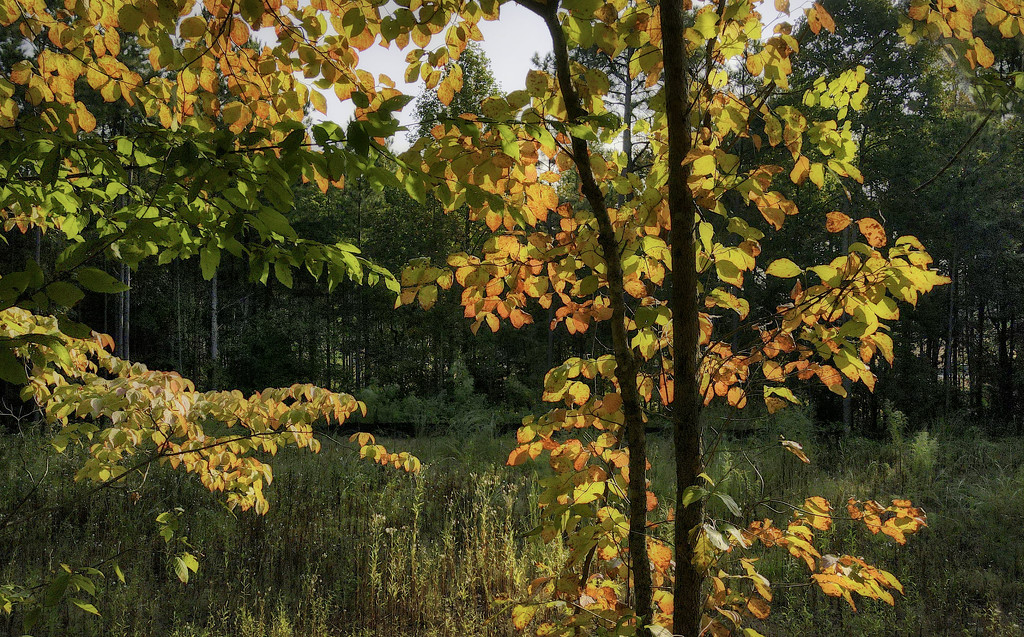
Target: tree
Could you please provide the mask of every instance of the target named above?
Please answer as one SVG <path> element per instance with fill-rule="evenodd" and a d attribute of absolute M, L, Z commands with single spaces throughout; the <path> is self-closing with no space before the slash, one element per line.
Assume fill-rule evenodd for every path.
<path fill-rule="evenodd" d="M 416 136 L 421 137 L 429 134 L 432 128 L 445 119 L 468 113 L 479 115 L 478 109 L 482 99 L 499 94 L 498 85 L 491 69 L 490 62 L 483 50 L 472 41 L 460 55 L 457 63 L 448 62 L 445 71 L 446 88 L 439 93 L 425 92 L 417 99 L 415 107 L 418 123 Z M 451 96 L 444 92 L 451 89 Z"/>
<path fill-rule="evenodd" d="M 829 12 L 815 3 L 798 32 L 786 23 L 763 39 L 761 19 L 746 2 L 704 5 L 687 28 L 681 3 L 586 5 L 521 1 L 545 21 L 553 44 L 554 72 L 532 71 L 526 88 L 483 110 L 494 134 L 482 134 L 475 123 L 453 124 L 438 144 L 419 143 L 402 159 L 439 178 L 459 196 L 461 170 L 444 168 L 445 159 L 461 152 L 478 152 L 466 181 L 512 196 L 479 202 L 477 215 L 499 234 L 484 247 L 483 256 L 452 255 L 447 268 L 416 266 L 403 275 L 403 301 L 436 296 L 436 287 L 460 283 L 466 315 L 496 331 L 504 319 L 516 327 L 531 321 L 527 301 L 561 305 L 553 322 L 575 333 L 607 320 L 612 330 L 612 353 L 593 360 L 571 359 L 548 372 L 544 399 L 564 404 L 539 418 L 525 420 L 508 463 L 516 465 L 546 454 L 557 475 L 544 480 L 542 538 L 567 534 L 572 554 L 556 576 L 536 581 L 530 593 L 542 598 L 513 610 L 515 625 L 525 628 L 539 606 L 573 609 L 541 625 L 541 634 L 577 634 L 583 626 L 611 631 L 640 629 L 691 635 L 741 630 L 742 614 L 765 618 L 772 595 L 749 561 L 739 560 L 737 577 L 750 578 L 754 594 L 726 582 L 726 554 L 757 541 L 782 546 L 805 561 L 823 591 L 853 603 L 850 593 L 890 601 L 896 579 L 850 556 L 824 560 L 810 544 L 814 530 L 832 526 L 831 505 L 819 497 L 806 500 L 784 533 L 765 520 L 743 529 L 708 518 L 703 505 L 710 496 L 730 504 L 703 472 L 707 452 L 698 411 L 717 397 L 740 408 L 759 385 L 768 412 L 799 401 L 785 380 L 814 378 L 843 396 L 850 381 L 874 387 L 873 357 L 893 358 L 887 323 L 898 318 L 897 301 L 916 303 L 918 296 L 949 280 L 930 269 L 931 259 L 915 237 L 889 238 L 879 221 L 866 215 L 855 222 L 864 242 L 845 240 L 842 254 L 823 249 L 828 262 L 804 268 L 783 256 L 759 268 L 760 241 L 798 211 L 795 204 L 771 186 L 776 174 L 820 187 L 863 179 L 856 162 L 857 141 L 847 117 L 862 108 L 868 93 L 863 67 L 851 66 L 821 77 L 803 95 L 803 105 L 831 111 L 832 121 L 809 119 L 799 107 L 770 100 L 776 90 L 785 90 L 803 38 L 835 27 Z M 630 72 L 664 73 L 664 90 L 652 104 L 654 120 L 637 125 L 649 131 L 656 163 L 645 179 L 619 172 L 631 158 L 611 152 L 612 162 L 596 151 L 616 137 L 620 123 L 606 108 L 600 75 L 569 55 L 574 47 L 598 47 L 611 59 L 631 49 Z M 645 412 L 671 409 L 676 451 L 675 553 L 650 536 L 647 514 L 657 502 L 646 489 Z M 559 204 L 560 232 L 546 233 L 539 224 L 546 215 L 532 181 L 538 150 L 577 178 L 585 205 Z M 721 328 L 726 312 L 748 321 L 751 304 L 735 294 L 751 278 L 762 283 L 801 277 L 775 313 L 749 321 L 746 339 Z M 889 506 L 848 502 L 849 515 L 901 542 L 924 523 L 921 512 L 903 499 Z M 917 8 L 910 15 L 967 43 L 969 60 L 988 66 L 984 43 L 970 38 L 960 20 L 975 17 L 976 8 L 942 6 L 931 16 Z M 792 169 L 765 162 L 743 167 L 736 151 L 747 144 L 757 151 L 775 146 L 791 157 Z M 825 219 L 828 231 L 840 234 L 855 221 L 837 210 Z M 752 91 L 731 79 L 745 72 L 764 82 Z M 589 443 L 576 430 L 597 429 Z M 782 444 L 805 460 L 795 442 Z M 704 582 L 709 579 L 715 584 L 705 599 Z M 662 589 L 674 579 L 673 595 Z M 613 192 L 626 200 L 615 207 Z"/>
<path fill-rule="evenodd" d="M 498 18 L 498 1 L 403 3 L 386 15 L 374 3 L 222 2 L 132 0 L 59 7 L 36 1 L 3 3 L 0 24 L 39 44 L 32 57 L 13 64 L 0 79 L 0 212 L 5 228 L 58 233 L 65 246 L 52 264 L 33 260 L 0 278 L 0 378 L 18 385 L 60 429 L 53 446 L 82 445 L 90 454 L 79 475 L 104 489 L 158 462 L 195 473 L 234 506 L 266 510 L 262 486 L 273 474 L 255 455 L 288 443 L 317 449 L 311 426 L 322 418 L 340 422 L 362 407 L 353 397 L 302 384 L 256 393 L 200 392 L 178 374 L 155 372 L 111 355 L 111 340 L 76 323 L 73 308 L 86 292 L 123 292 L 124 286 L 96 265 L 102 256 L 127 267 L 198 257 L 204 278 L 213 279 L 224 252 L 247 261 L 252 279 L 291 286 L 300 267 L 332 288 L 344 280 L 400 285 L 348 242 L 322 243 L 299 237 L 288 218 L 297 182 L 312 182 L 326 191 L 359 177 L 378 187 L 402 187 L 421 204 L 429 191 L 446 210 L 468 210 L 494 234 L 483 246 L 483 257 L 453 254 L 446 268 L 419 263 L 402 274 L 400 302 L 432 306 L 441 288 L 459 282 L 466 316 L 496 332 L 503 320 L 517 327 L 532 322 L 527 299 L 555 308 L 553 321 L 575 334 L 607 321 L 614 353 L 593 359 L 571 359 L 547 373 L 544 398 L 566 405 L 523 423 L 512 465 L 547 452 L 556 474 L 544 480 L 545 538 L 566 534 L 573 554 L 560 576 L 534 584 L 554 608 L 579 600 L 544 630 L 567 633 L 594 627 L 624 632 L 672 629 L 679 634 L 740 629 L 741 613 L 765 617 L 771 592 L 749 562 L 732 563 L 754 587 L 750 594 L 710 570 L 752 542 L 783 546 L 805 561 L 823 590 L 854 604 L 850 593 L 890 601 L 894 578 L 850 556 L 826 561 L 810 543 L 814 531 L 832 525 L 829 503 L 809 497 L 784 532 L 763 521 L 741 529 L 708 519 L 703 504 L 714 497 L 731 507 L 702 470 L 705 453 L 697 411 L 716 397 L 742 407 L 758 385 L 769 412 L 797 400 L 785 377 L 816 378 L 841 393 L 844 378 L 873 385 L 868 360 L 893 351 L 886 323 L 897 318 L 896 300 L 911 301 L 944 280 L 929 269 L 930 258 L 914 237 L 890 239 L 876 219 L 856 220 L 864 239 L 824 264 L 802 269 L 785 256 L 759 268 L 760 239 L 797 210 L 771 183 L 780 172 L 797 184 L 858 179 L 853 131 L 841 122 L 866 99 L 863 71 L 852 67 L 815 83 L 804 101 L 837 111 L 832 121 L 810 121 L 797 107 L 772 105 L 771 94 L 785 88 L 802 38 L 834 25 L 820 4 L 807 9 L 805 26 L 762 37 L 761 17 L 746 0 L 699 7 L 690 24 L 681 4 L 519 2 L 542 17 L 553 42 L 556 72 L 531 71 L 526 90 L 486 99 L 478 115 L 447 121 L 394 160 L 394 171 L 376 161 L 399 126 L 392 114 L 410 101 L 386 81 L 358 68 L 358 53 L 377 42 L 410 49 L 407 77 L 422 77 L 446 107 L 462 85 L 458 58 L 480 34 L 478 20 Z M 630 49 L 630 74 L 664 75 L 664 90 L 650 102 L 652 119 L 633 123 L 633 132 L 647 134 L 655 163 L 644 176 L 623 171 L 629 158 L 593 152 L 619 138 L 621 120 L 603 106 L 607 83 L 568 57 L 570 48 L 596 46 L 612 59 Z M 676 436 L 677 496 L 673 550 L 649 532 L 648 511 L 657 504 L 646 483 L 645 413 L 670 408 Z M 913 6 L 910 17 L 956 41 L 972 65 L 991 66 L 992 54 L 970 31 L 979 8 L 968 3 Z M 727 337 L 716 320 L 731 312 L 746 321 L 750 304 L 736 294 L 746 281 L 800 278 L 779 311 L 751 322 L 750 344 Z M 96 569 L 67 567 L 41 599 L 25 587 L 0 590 L 0 606 L 36 612 L 88 587 Z M 924 523 L 920 510 L 900 499 L 889 505 L 849 502 L 850 516 L 901 541 Z M 140 114 L 129 130 L 108 130 L 80 95 L 86 83 L 107 102 L 128 104 Z M 330 122 L 307 129 L 301 122 L 308 107 L 325 112 L 327 89 L 358 107 L 346 130 Z M 741 167 L 735 146 L 784 147 L 793 159 L 790 171 L 771 162 Z M 419 460 L 387 451 L 366 434 L 355 434 L 361 456 L 414 471 Z M 560 202 L 552 183 L 574 172 L 586 206 Z M 986 8 L 985 18 L 1019 30 L 1020 3 L 1004 3 L 1001 16 Z M 124 63 L 129 35 L 148 57 L 146 74 Z M 739 90 L 729 79 L 739 71 L 762 79 L 757 90 Z M 174 565 L 183 582 L 198 565 L 186 550 Z M 275 39 L 263 47 L 250 46 L 250 35 L 274 28 Z M 826 226 L 839 232 L 853 220 L 835 211 Z M 525 626 L 536 607 L 516 607 L 513 622 Z M 587 427 L 602 432 L 586 445 L 572 433 Z M 559 221 L 554 233 L 542 225 L 551 214 Z M 89 613 L 97 609 L 75 596 L 72 602 Z M 174 515 L 159 520 L 173 537 Z M 701 601 L 708 578 L 713 584 L 708 603 Z M 427 48 L 443 30 L 445 44 Z"/>

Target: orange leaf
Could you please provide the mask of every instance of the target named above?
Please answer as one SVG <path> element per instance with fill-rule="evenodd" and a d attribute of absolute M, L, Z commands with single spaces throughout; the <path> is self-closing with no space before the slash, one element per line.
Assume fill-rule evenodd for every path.
<path fill-rule="evenodd" d="M 665 573 L 671 565 L 673 555 L 671 549 L 664 544 L 655 540 L 648 541 L 648 555 L 652 564 L 658 572 Z"/>
<path fill-rule="evenodd" d="M 656 508 L 658 504 L 658 500 L 656 496 L 650 491 L 646 491 L 647 511 L 652 511 Z"/>
<path fill-rule="evenodd" d="M 747 602 L 747 608 L 753 616 L 759 619 L 766 619 L 770 613 L 770 606 L 765 601 L 758 597 L 751 597 Z"/>
<path fill-rule="evenodd" d="M 829 233 L 836 233 L 842 231 L 853 221 L 848 215 L 837 211 L 827 213 L 826 218 L 826 228 Z"/>
<path fill-rule="evenodd" d="M 529 444 L 525 444 L 518 447 L 511 452 L 507 461 L 507 465 L 512 466 L 517 466 L 525 463 L 531 457 Z"/>
<path fill-rule="evenodd" d="M 876 248 L 885 246 L 887 242 L 885 231 L 883 227 L 877 220 L 870 218 L 863 218 L 858 221 L 858 226 L 861 232 L 865 237 L 870 245 Z"/>

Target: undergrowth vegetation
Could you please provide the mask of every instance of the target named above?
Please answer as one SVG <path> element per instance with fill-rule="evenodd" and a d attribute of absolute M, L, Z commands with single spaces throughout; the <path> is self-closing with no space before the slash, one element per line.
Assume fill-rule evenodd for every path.
<path fill-rule="evenodd" d="M 27 497 L 24 507 L 44 511 L 29 524 L 5 530 L 0 545 L 0 580 L 41 581 L 64 562 L 83 567 L 114 559 L 122 566 L 128 585 L 108 580 L 97 592 L 98 619 L 72 609 L 53 614 L 36 634 L 223 636 L 254 637 L 408 635 L 511 635 L 509 608 L 531 579 L 543 574 L 537 565 L 566 559 L 559 538 L 546 545 L 525 535 L 537 522 L 535 467 L 505 467 L 509 442 L 479 426 L 474 436 L 428 436 L 394 442 L 426 461 L 420 476 L 401 475 L 359 461 L 350 449 L 327 438 L 319 457 L 287 449 L 279 456 L 268 515 L 234 514 L 186 474 L 153 470 L 146 484 L 105 490 L 85 498 L 85 488 L 72 482 L 78 458 L 45 451 L 42 436 L 8 436 L 0 448 L 0 511 L 9 511 Z M 766 517 L 785 520 L 792 511 L 786 506 L 813 491 L 840 505 L 849 498 L 911 497 L 928 511 L 929 529 L 902 548 L 841 524 L 824 534 L 824 553 L 851 551 L 887 565 L 906 587 L 895 607 L 863 601 L 854 614 L 842 599 L 828 598 L 808 584 L 802 563 L 777 553 L 763 557 L 758 570 L 772 580 L 775 597 L 771 615 L 758 629 L 776 635 L 886 635 L 893 625 L 913 626 L 917 635 L 1023 635 L 1024 605 L 1024 439 L 990 439 L 963 421 L 935 423 L 931 431 L 912 431 L 897 412 L 888 413 L 889 440 L 848 437 L 837 443 L 813 439 L 810 418 L 796 409 L 761 424 L 754 436 L 723 436 L 709 472 L 740 505 L 745 522 Z M 170 553 L 153 519 L 159 512 L 183 506 L 180 532 L 200 558 L 200 570 L 182 585 L 170 570 Z M 665 520 L 672 480 L 670 443 L 654 438 L 652 484 L 662 503 L 651 520 Z M 777 446 L 778 435 L 805 440 L 813 464 L 804 466 Z M 0 633 L 17 634 L 21 619 L 16 615 L 0 624 Z M 710 412 L 709 423 L 729 417 L 725 412 Z M 727 520 L 725 508 L 711 515 Z"/>

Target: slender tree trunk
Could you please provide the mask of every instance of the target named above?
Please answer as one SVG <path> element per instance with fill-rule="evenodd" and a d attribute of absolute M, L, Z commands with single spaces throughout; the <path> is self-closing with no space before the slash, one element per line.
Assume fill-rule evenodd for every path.
<path fill-rule="evenodd" d="M 117 306 L 117 314 L 115 326 L 115 350 L 120 358 L 127 358 L 125 353 L 124 330 L 125 295 L 123 291 L 117 294 L 118 301 Z M 117 277 L 119 281 L 124 282 L 124 266 L 119 264 L 118 267 Z"/>
<path fill-rule="evenodd" d="M 131 358 L 130 345 L 131 282 L 131 269 L 125 264 L 121 264 L 119 280 L 130 289 L 118 294 L 118 319 L 116 336 L 118 356 L 126 360 Z"/>
<path fill-rule="evenodd" d="M 998 403 L 999 411 L 998 418 L 1005 426 L 1013 422 L 1013 369 L 1009 343 L 1010 337 L 1010 323 L 1007 311 L 1004 304 L 1000 303 L 1000 314 L 997 322 L 995 322 L 997 334 L 998 390 Z"/>
<path fill-rule="evenodd" d="M 183 364 L 183 336 L 184 332 L 181 299 L 181 262 L 176 259 L 174 263 L 175 289 L 175 307 L 176 321 L 177 367 L 178 374 L 186 376 Z"/>
<path fill-rule="evenodd" d="M 984 345 L 984 338 L 986 322 L 986 309 L 984 300 L 979 300 L 977 316 L 977 341 L 975 358 L 976 362 L 976 371 L 973 392 L 973 397 L 975 416 L 980 416 L 983 408 L 984 366 L 985 368 Z"/>
<path fill-rule="evenodd" d="M 954 338 L 954 330 L 956 314 L 957 282 L 957 275 L 958 249 L 954 244 L 954 253 L 950 269 L 951 285 L 949 289 L 949 300 L 947 316 L 947 334 L 944 367 L 944 410 L 947 415 L 951 412 L 955 379 L 953 346 Z"/>
<path fill-rule="evenodd" d="M 611 327 L 617 378 L 622 399 L 624 426 L 629 454 L 629 481 L 627 492 L 629 503 L 629 530 L 628 545 L 632 569 L 635 611 L 638 618 L 638 637 L 646 637 L 651 633 L 645 628 L 653 621 L 652 604 L 653 589 L 647 547 L 647 469 L 646 433 L 638 390 L 638 365 L 628 340 L 622 266 L 613 224 L 600 189 L 593 174 L 588 143 L 583 139 L 571 136 L 573 158 L 580 177 L 581 189 L 598 223 L 598 241 L 606 264 L 609 301 L 612 310 Z M 557 78 L 569 121 L 578 121 L 587 115 L 573 86 L 566 40 L 557 16 L 558 2 L 543 4 L 529 0 L 519 1 L 544 19 L 552 40 Z"/>
<path fill-rule="evenodd" d="M 683 162 L 692 145 L 689 117 L 690 110 L 687 75 L 682 1 L 669 0 L 662 5 L 666 105 L 668 140 L 668 200 L 671 222 L 672 289 L 670 301 L 672 309 L 674 398 L 672 406 L 677 492 L 674 538 L 675 568 L 673 633 L 685 637 L 696 637 L 699 633 L 702 610 L 701 596 L 704 574 L 694 563 L 697 534 L 704 517 L 703 500 L 685 505 L 683 499 L 687 488 L 698 483 L 698 476 L 703 470 L 702 432 L 699 417 L 701 407 L 698 376 L 699 320 L 697 300 L 698 288 L 694 239 L 696 208 L 688 183 L 691 168 Z"/>
<path fill-rule="evenodd" d="M 219 310 L 218 287 L 218 274 L 215 273 L 211 280 L 210 297 L 211 312 L 210 333 L 210 352 L 211 364 L 215 370 L 219 360 Z M 215 375 L 215 371 L 210 373 Z"/>

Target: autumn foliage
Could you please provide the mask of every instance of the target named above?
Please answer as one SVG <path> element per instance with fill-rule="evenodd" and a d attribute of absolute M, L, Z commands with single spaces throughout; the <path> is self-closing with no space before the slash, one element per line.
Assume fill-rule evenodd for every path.
<path fill-rule="evenodd" d="M 904 304 L 946 282 L 917 238 L 892 236 L 868 213 L 831 212 L 825 219 L 790 220 L 800 212 L 777 184 L 840 186 L 859 183 L 858 138 L 847 117 L 872 98 L 861 66 L 815 80 L 798 105 L 773 103 L 772 95 L 787 90 L 805 37 L 824 37 L 837 26 L 820 3 L 806 7 L 801 24 L 766 25 L 759 2 L 725 0 L 709 4 L 518 0 L 541 19 L 553 41 L 554 69 L 530 71 L 524 89 L 484 100 L 481 113 L 445 120 L 399 155 L 385 147 L 399 126 L 393 114 L 409 102 L 390 78 L 360 69 L 360 53 L 377 44 L 408 50 L 406 80 L 420 79 L 446 105 L 463 86 L 458 59 L 485 20 L 499 19 L 501 2 L 403 1 L 388 7 L 372 2 L 102 0 L 89 3 L 4 0 L 0 24 L 19 32 L 33 52 L 0 76 L 0 217 L 5 231 L 58 233 L 69 245 L 46 273 L 35 261 L 0 278 L 0 378 L 16 383 L 60 429 L 53 446 L 82 445 L 90 454 L 77 476 L 103 487 L 155 462 L 188 471 L 240 509 L 267 510 L 262 491 L 273 471 L 257 456 L 290 444 L 317 451 L 314 423 L 340 423 L 362 407 L 353 397 L 301 384 L 245 396 L 235 391 L 198 392 L 189 380 L 114 357 L 109 339 L 75 323 L 68 311 L 88 292 L 117 292 L 122 285 L 91 265 L 102 256 L 130 265 L 198 257 L 205 277 L 214 276 L 223 252 L 247 260 L 252 278 L 290 286 L 299 268 L 331 287 L 346 279 L 389 286 L 400 304 L 434 305 L 442 291 L 457 286 L 472 329 L 524 326 L 551 309 L 550 327 L 581 333 L 608 324 L 614 353 L 568 360 L 549 371 L 542 391 L 552 410 L 524 420 L 508 464 L 545 460 L 552 470 L 541 479 L 542 540 L 566 542 L 571 557 L 532 584 L 512 610 L 513 625 L 546 634 L 728 633 L 757 634 L 745 621 L 769 616 L 772 588 L 747 552 L 755 546 L 788 550 L 828 596 L 894 601 L 895 577 L 853 556 L 820 555 L 813 540 L 836 519 L 832 504 L 815 496 L 797 506 L 784 529 L 768 518 L 742 525 L 707 517 L 703 503 L 717 497 L 737 519 L 741 509 L 704 473 L 695 472 L 678 485 L 675 547 L 647 529 L 658 498 L 646 488 L 645 414 L 718 401 L 740 408 L 758 399 L 769 413 L 799 401 L 792 381 L 814 381 L 843 396 L 849 382 L 874 386 L 873 360 L 894 358 L 889 328 Z M 326 191 L 356 176 L 404 189 L 422 203 L 429 192 L 447 212 L 463 211 L 492 232 L 479 254 L 457 253 L 441 264 L 413 262 L 397 281 L 346 243 L 328 245 L 297 236 L 287 217 L 296 185 L 307 181 Z M 913 1 L 903 31 L 906 38 L 943 37 L 973 67 L 991 67 L 994 55 L 972 29 L 983 19 L 1010 38 L 1024 26 L 1020 2 Z M 569 57 L 571 50 L 593 48 L 609 58 L 626 57 L 630 75 L 659 91 L 647 119 L 624 120 L 610 102 L 609 76 Z M 767 234 L 798 221 L 844 235 L 820 264 L 759 260 Z M 900 543 L 926 524 L 923 512 L 903 499 L 888 504 L 850 501 L 849 518 Z M 743 290 L 779 279 L 793 282 L 773 313 L 753 317 Z M 351 437 L 367 460 L 415 472 L 420 462 L 406 453 L 390 453 L 366 433 Z M 326 93 L 355 105 L 355 121 L 304 126 L 307 109 L 327 112 Z M 683 618 L 671 584 L 683 570 L 698 578 L 699 616 Z M 96 117 L 102 103 L 125 105 L 138 119 L 130 136 Z M 632 157 L 611 147 L 623 134 L 646 142 L 651 166 L 635 171 Z M 675 451 L 700 467 L 705 449 L 697 442 Z M 195 570 L 192 556 L 178 555 L 183 582 Z M 5 608 L 36 603 L 29 593 L 3 600 Z M 696 339 L 680 356 L 679 325 Z M 698 309 L 685 317 L 669 289 Z M 389 154 L 396 169 L 383 170 L 370 159 Z M 742 324 L 740 333 L 725 330 L 725 316 Z M 807 462 L 796 441 L 781 445 Z M 687 108 L 669 109 L 669 93 Z"/>

